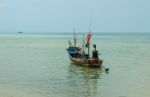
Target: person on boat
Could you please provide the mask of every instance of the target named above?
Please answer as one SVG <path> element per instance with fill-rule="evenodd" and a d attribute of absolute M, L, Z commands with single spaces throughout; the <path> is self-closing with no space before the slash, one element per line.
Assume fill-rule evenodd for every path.
<path fill-rule="evenodd" d="M 94 48 L 92 52 L 92 58 L 97 59 L 98 57 L 98 50 L 96 50 L 96 45 L 94 43 L 93 48 Z"/>

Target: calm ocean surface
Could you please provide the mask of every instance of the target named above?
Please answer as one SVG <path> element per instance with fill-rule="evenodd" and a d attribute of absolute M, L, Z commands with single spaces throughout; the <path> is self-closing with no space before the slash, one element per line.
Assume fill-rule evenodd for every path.
<path fill-rule="evenodd" d="M 78 66 L 71 64 L 66 51 L 68 44 L 67 39 L 71 40 L 73 36 L 70 34 L 25 34 L 4 34 L 0 35 L 0 97 L 149 97 L 150 95 L 150 34 L 93 34 L 91 44 L 97 44 L 97 49 L 101 52 L 101 57 L 104 61 L 103 65 L 110 68 L 110 72 L 106 73 L 104 70 L 98 69 L 93 69 L 85 67 Z M 82 37 L 81 35 L 78 35 L 78 39 Z"/>

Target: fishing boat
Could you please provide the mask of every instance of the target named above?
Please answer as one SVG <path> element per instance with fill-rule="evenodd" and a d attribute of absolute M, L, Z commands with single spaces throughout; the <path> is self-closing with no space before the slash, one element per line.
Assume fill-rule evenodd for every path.
<path fill-rule="evenodd" d="M 17 32 L 21 34 L 24 32 Z"/>
<path fill-rule="evenodd" d="M 68 41 L 69 47 L 66 49 L 68 53 L 69 58 L 71 62 L 72 63 L 78 65 L 89 67 L 96 67 L 101 68 L 102 66 L 103 60 L 99 58 L 98 50 L 96 50 L 96 44 L 93 45 L 94 50 L 92 52 L 92 56 L 90 56 L 90 41 L 92 34 L 93 33 L 89 32 L 86 37 L 86 42 L 83 35 L 83 42 L 81 47 L 79 46 L 77 46 L 77 39 L 75 33 L 74 34 L 74 43 L 73 45 L 69 39 Z M 88 50 L 86 53 L 86 49 Z"/>

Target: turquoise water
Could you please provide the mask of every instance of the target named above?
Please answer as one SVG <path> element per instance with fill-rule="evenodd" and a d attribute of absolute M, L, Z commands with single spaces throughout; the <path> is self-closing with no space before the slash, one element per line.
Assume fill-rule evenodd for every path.
<path fill-rule="evenodd" d="M 93 34 L 91 44 L 97 43 L 97 49 L 101 52 L 101 57 L 104 61 L 103 65 L 110 68 L 110 72 L 106 73 L 104 70 L 98 69 L 92 69 L 85 67 L 78 66 L 71 64 L 69 60 L 65 49 L 68 47 L 67 39 L 72 39 L 72 34 L 37 34 L 28 34 L 4 35 L 6 34 L 0 35 L 0 97 L 149 97 L 150 85 L 150 34 L 119 34 Z M 82 37 L 81 35 L 78 35 L 78 39 Z"/>

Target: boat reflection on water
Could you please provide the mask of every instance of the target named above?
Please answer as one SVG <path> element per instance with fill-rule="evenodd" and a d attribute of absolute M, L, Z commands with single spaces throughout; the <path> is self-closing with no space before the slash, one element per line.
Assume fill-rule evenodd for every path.
<path fill-rule="evenodd" d="M 73 65 L 75 64 L 70 64 L 68 74 L 68 78 L 70 90 L 69 89 L 70 95 L 68 96 L 73 97 L 97 97 L 98 95 L 98 81 L 99 81 L 102 70 L 98 68 L 91 68 L 79 66 Z"/>

